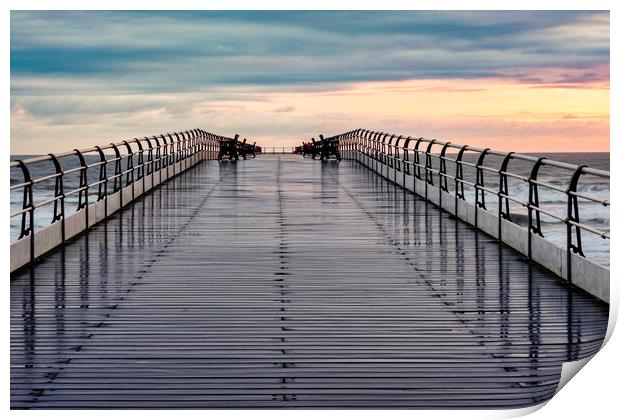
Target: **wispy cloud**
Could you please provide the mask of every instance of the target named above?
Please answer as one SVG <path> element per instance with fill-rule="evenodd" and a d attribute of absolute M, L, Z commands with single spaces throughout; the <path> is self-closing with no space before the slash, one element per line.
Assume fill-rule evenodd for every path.
<path fill-rule="evenodd" d="M 425 101 L 445 101 L 467 93 L 470 100 L 488 100 L 489 85 L 499 80 L 531 90 L 532 101 L 536 101 L 537 91 L 555 87 L 560 90 L 607 88 L 609 79 L 609 14 L 605 12 L 184 12 L 16 12 L 11 12 L 11 65 L 12 149 L 16 152 L 54 146 L 54 150 L 74 147 L 73 132 L 92 139 L 128 134 L 142 134 L 161 129 L 165 131 L 187 125 L 230 131 L 236 129 L 272 142 L 316 132 L 319 122 L 327 129 L 349 129 L 373 119 L 377 124 L 403 115 L 388 115 L 361 87 L 372 87 L 401 101 L 426 91 Z M 326 101 L 318 107 L 304 105 L 304 98 L 320 94 L 326 97 L 363 96 L 373 117 L 355 110 L 358 104 Z M 422 103 L 415 113 L 420 128 L 436 116 L 427 114 Z M 556 114 L 581 116 L 582 103 L 574 103 L 572 109 L 562 106 Z M 397 83 L 417 80 L 423 83 L 417 85 Z M 453 114 L 445 110 L 444 123 Z M 283 115 L 274 121 L 274 112 Z"/>

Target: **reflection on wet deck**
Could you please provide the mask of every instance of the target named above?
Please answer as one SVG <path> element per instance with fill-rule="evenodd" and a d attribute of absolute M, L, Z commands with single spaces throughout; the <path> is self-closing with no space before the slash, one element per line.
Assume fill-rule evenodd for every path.
<path fill-rule="evenodd" d="M 559 379 L 562 362 L 592 355 L 601 345 L 607 325 L 608 306 L 563 284 L 543 271 L 524 262 L 520 256 L 352 161 L 323 163 L 285 155 L 232 163 L 205 162 L 163 186 L 36 266 L 11 278 L 11 402 L 13 408 L 407 407 L 515 407 L 535 404 L 552 397 Z"/>

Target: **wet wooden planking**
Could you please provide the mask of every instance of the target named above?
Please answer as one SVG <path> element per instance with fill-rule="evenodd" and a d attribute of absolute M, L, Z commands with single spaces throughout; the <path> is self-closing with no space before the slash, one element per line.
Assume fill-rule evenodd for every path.
<path fill-rule="evenodd" d="M 273 155 L 236 163 L 206 162 L 174 179 L 28 271 L 13 276 L 11 286 L 11 400 L 13 408 L 227 408 L 415 407 L 499 408 L 527 406 L 548 400 L 555 391 L 563 362 L 595 354 L 606 332 L 608 307 L 526 262 L 517 254 L 352 161 L 322 163 L 288 155 Z"/>

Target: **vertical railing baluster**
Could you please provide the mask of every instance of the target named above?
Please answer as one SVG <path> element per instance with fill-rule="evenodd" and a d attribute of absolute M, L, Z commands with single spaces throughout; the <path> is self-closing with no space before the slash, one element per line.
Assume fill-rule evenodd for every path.
<path fill-rule="evenodd" d="M 405 139 L 405 141 L 403 145 L 403 187 L 406 187 L 406 176 L 411 175 L 411 167 L 409 152 L 409 145 L 412 139 L 410 136 Z M 415 184 L 415 179 L 414 182 Z"/>
<path fill-rule="evenodd" d="M 502 219 L 510 221 L 509 201 L 508 196 L 508 181 L 506 173 L 509 162 L 512 158 L 513 152 L 508 152 L 502 161 L 499 172 L 499 186 L 497 195 L 498 197 L 498 233 L 497 238 L 499 242 L 502 242 Z M 505 211 L 503 205 L 505 202 Z"/>
<path fill-rule="evenodd" d="M 77 211 L 83 209 L 85 213 L 85 230 L 88 230 L 90 225 L 89 222 L 89 196 L 88 198 L 89 187 L 87 173 L 88 166 L 86 162 L 85 158 L 82 152 L 78 149 L 74 149 L 74 152 L 77 156 L 80 162 L 80 177 L 78 197 L 78 202 Z"/>
<path fill-rule="evenodd" d="M 142 181 L 142 190 L 141 194 L 145 194 L 145 187 L 146 189 L 145 180 L 146 176 L 145 175 L 144 150 L 140 140 L 136 138 L 135 143 L 138 148 L 137 177 L 136 181 Z"/>
<path fill-rule="evenodd" d="M 388 143 L 387 144 L 387 155 L 386 159 L 387 161 L 388 167 L 393 168 L 394 166 L 394 155 L 392 142 L 396 134 L 392 134 L 389 139 Z M 387 134 L 386 137 L 387 139 Z"/>
<path fill-rule="evenodd" d="M 446 161 L 445 155 L 447 150 L 450 146 L 451 142 L 446 142 L 443 146 L 440 152 L 440 156 L 439 158 L 440 162 L 439 173 L 439 207 L 443 209 L 443 201 L 442 197 L 444 192 L 448 192 L 447 176 Z"/>
<path fill-rule="evenodd" d="M 544 157 L 540 157 L 536 161 L 531 170 L 528 180 L 528 243 L 527 256 L 530 261 L 532 258 L 532 234 L 536 234 L 542 237 L 542 236 L 539 206 L 538 187 L 537 180 L 539 171 L 545 159 Z M 533 216 L 535 213 L 535 223 Z"/>
<path fill-rule="evenodd" d="M 463 155 L 466 150 L 468 146 L 464 144 L 460 149 L 455 160 L 455 195 L 454 200 L 455 216 L 459 217 L 458 216 L 458 200 L 465 200 L 463 180 L 464 180 L 463 171 L 463 165 L 462 161 Z"/>
<path fill-rule="evenodd" d="M 381 154 L 380 152 L 381 160 L 382 165 L 386 165 L 388 161 L 387 154 L 387 146 L 386 141 L 389 134 L 387 133 L 383 133 L 382 131 L 381 140 L 381 145 L 380 143 L 381 149 Z"/>
<path fill-rule="evenodd" d="M 61 239 L 63 245 L 66 241 L 65 216 L 65 207 L 64 184 L 64 172 L 58 159 L 54 154 L 50 153 L 49 156 L 54 166 L 56 172 L 54 194 L 54 205 L 52 223 L 59 221 L 61 221 Z"/>
<path fill-rule="evenodd" d="M 372 168 L 376 171 L 377 167 L 376 163 L 380 162 L 380 145 L 379 141 L 380 133 L 378 132 L 374 132 L 373 139 L 372 138 L 373 146 L 373 155 L 375 162 L 375 168 Z"/>
<path fill-rule="evenodd" d="M 161 159 L 162 161 L 161 150 L 162 147 L 159 140 L 159 137 L 154 137 L 153 139 L 155 140 L 156 144 L 155 163 L 154 161 L 155 166 L 155 170 L 159 172 L 161 179 L 161 174 L 162 164 Z"/>
<path fill-rule="evenodd" d="M 132 200 L 130 201 L 135 201 L 135 195 L 134 172 L 134 167 L 133 156 L 134 154 L 132 149 L 127 141 L 123 141 L 123 143 L 127 149 L 128 155 L 127 154 L 126 179 L 126 186 L 131 186 Z"/>
<path fill-rule="evenodd" d="M 176 171 L 176 163 L 178 162 L 179 152 L 180 147 L 178 134 L 174 133 L 174 137 L 173 138 L 173 134 L 168 134 L 169 138 L 171 142 L 171 149 L 170 151 L 172 160 L 172 164 L 173 176 L 175 176 L 177 172 Z"/>
<path fill-rule="evenodd" d="M 432 152 L 431 154 L 432 146 L 436 143 L 436 139 L 431 139 L 426 149 L 425 154 L 425 164 L 424 168 L 425 176 L 425 199 L 428 199 L 428 185 L 434 185 L 432 169 L 432 159 L 431 161 Z M 430 183 L 429 180 L 429 174 L 430 176 Z"/>
<path fill-rule="evenodd" d="M 113 193 L 119 192 L 119 208 L 123 208 L 122 175 L 122 160 L 121 156 L 120 151 L 116 145 L 112 143 L 111 146 L 113 148 L 115 155 L 115 166 L 113 188 Z"/>
<path fill-rule="evenodd" d="M 162 168 L 167 168 L 168 166 L 168 143 L 165 135 L 162 135 L 161 138 L 163 142 L 162 155 Z M 166 170 L 166 173 L 168 173 L 168 170 Z"/>
<path fill-rule="evenodd" d="M 396 170 L 400 172 L 402 167 L 401 162 L 401 155 L 399 147 L 400 145 L 400 140 L 404 138 L 404 136 L 400 135 L 399 135 L 396 140 L 394 147 L 395 152 L 394 155 Z"/>
<path fill-rule="evenodd" d="M 490 149 L 486 148 L 480 152 L 475 168 L 476 168 L 476 182 L 474 187 L 475 189 L 475 210 L 474 225 L 477 230 L 478 227 L 478 207 L 486 210 L 484 184 L 484 171 L 482 168 L 484 161 L 486 155 Z"/>
<path fill-rule="evenodd" d="M 147 153 L 145 165 L 145 176 L 150 175 L 151 175 L 154 169 L 153 166 L 153 146 L 150 138 L 146 137 L 144 137 L 143 142 L 144 140 L 147 144 L 148 148 Z"/>
<path fill-rule="evenodd" d="M 18 164 L 22 171 L 24 182 L 22 213 L 21 222 L 21 231 L 18 239 L 21 239 L 26 236 L 30 235 L 30 262 L 32 263 L 35 258 L 35 232 L 34 217 L 35 205 L 34 207 L 33 180 L 26 164 L 21 160 L 17 160 Z M 26 227 L 27 220 L 28 218 L 28 227 Z"/>
<path fill-rule="evenodd" d="M 99 180 L 97 197 L 97 201 L 104 200 L 104 215 L 107 219 L 108 214 L 107 191 L 108 189 L 107 182 L 108 184 L 107 169 L 108 160 L 107 160 L 104 152 L 100 146 L 94 146 L 99 155 L 100 160 L 99 173 Z"/>
<path fill-rule="evenodd" d="M 180 134 L 176 132 L 173 133 L 173 134 L 175 138 L 173 142 L 176 146 L 176 151 L 174 152 L 175 158 L 174 157 L 175 163 L 179 163 L 182 159 L 182 142 Z"/>
<path fill-rule="evenodd" d="M 419 147 L 423 141 L 423 138 L 418 138 L 414 146 L 414 159 L 413 163 L 414 167 L 414 177 L 420 180 L 422 180 L 421 175 L 421 163 L 420 165 Z"/>
<path fill-rule="evenodd" d="M 580 177 L 587 165 L 580 165 L 574 172 L 572 176 L 568 187 L 566 191 L 567 197 L 567 215 L 565 223 L 566 223 L 567 233 L 566 243 L 567 247 L 566 251 L 567 259 L 567 279 L 569 283 L 572 283 L 572 254 L 574 253 L 584 257 L 581 239 L 581 231 L 578 225 L 573 225 L 573 223 L 579 223 L 580 221 L 578 207 L 578 197 L 575 195 Z M 572 232 L 573 226 L 575 229 L 575 236 L 576 242 L 573 244 Z"/>
<path fill-rule="evenodd" d="M 144 176 L 144 159 L 143 152 L 144 152 L 143 148 L 141 144 L 141 140 L 135 138 L 134 141 L 138 149 L 137 156 L 136 179 L 134 180 L 138 181 L 141 180 Z"/>

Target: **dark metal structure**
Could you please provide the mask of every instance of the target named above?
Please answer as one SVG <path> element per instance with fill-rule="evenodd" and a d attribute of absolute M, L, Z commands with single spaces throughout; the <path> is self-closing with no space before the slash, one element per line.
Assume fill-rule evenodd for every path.
<path fill-rule="evenodd" d="M 186 131 L 163 134 L 84 149 L 76 149 L 62 154 L 52 154 L 11 162 L 10 168 L 20 169 L 24 180 L 10 185 L 10 191 L 22 191 L 23 199 L 22 209 L 14 213 L 9 218 L 21 218 L 21 231 L 19 238 L 29 236 L 34 243 L 34 221 L 36 209 L 51 205 L 54 207 L 53 218 L 50 223 L 58 221 L 65 222 L 65 203 L 71 196 L 79 196 L 77 210 L 86 207 L 89 202 L 105 200 L 108 195 L 137 182 L 141 182 L 148 176 L 161 169 L 166 168 L 180 161 L 185 157 L 203 152 L 217 151 L 217 144 L 226 138 L 198 129 Z M 55 182 L 54 197 L 35 203 L 34 192 L 37 185 L 51 181 Z M 34 179 L 28 167 L 47 162 L 53 164 L 54 172 Z M 69 191 L 65 191 L 65 178 L 77 172 L 80 179 L 78 187 Z M 68 167 L 62 165 L 60 159 L 68 161 L 72 158 L 77 158 L 79 164 Z M 87 164 L 85 156 L 94 156 L 98 158 Z M 88 181 L 88 175 L 97 172 L 97 179 Z"/>
<path fill-rule="evenodd" d="M 219 146 L 218 161 L 227 158 L 230 160 L 239 160 L 240 155 L 245 161 L 249 155 L 256 158 L 256 154 L 261 152 L 260 147 L 256 145 L 256 141 L 252 144 L 248 144 L 246 139 L 239 141 L 239 136 L 237 133 L 234 138 L 223 138 L 219 140 L 220 145 Z"/>
<path fill-rule="evenodd" d="M 310 142 L 303 142 L 299 149 L 299 153 L 304 156 L 309 155 L 314 159 L 319 156 L 321 160 L 326 160 L 333 156 L 338 160 L 342 159 L 339 146 L 339 139 L 336 137 L 324 138 L 322 134 L 319 135 L 320 140 L 316 141 L 313 137 Z"/>
<path fill-rule="evenodd" d="M 391 168 L 395 168 L 406 175 L 413 174 L 415 178 L 424 183 L 424 190 L 418 193 L 427 198 L 427 186 L 438 186 L 443 191 L 453 191 L 455 209 L 459 202 L 467 200 L 463 189 L 473 188 L 475 207 L 486 210 L 488 205 L 487 198 L 493 198 L 497 204 L 499 238 L 501 242 L 502 221 L 511 221 L 510 206 L 517 206 L 527 209 L 528 258 L 531 254 L 531 242 L 533 234 L 542 237 L 541 214 L 566 225 L 565 246 L 568 261 L 567 280 L 571 280 L 571 254 L 584 255 L 581 237 L 584 230 L 605 240 L 610 240 L 609 226 L 604 231 L 598 226 L 582 222 L 579 217 L 579 200 L 610 207 L 610 201 L 579 190 L 579 179 L 585 175 L 597 178 L 609 184 L 610 174 L 606 171 L 565 163 L 546 158 L 511 152 L 505 152 L 446 142 L 434 139 L 416 138 L 363 129 L 359 129 L 331 137 L 339 142 L 341 151 L 357 151 Z M 547 193 L 561 193 L 566 201 L 566 213 L 557 213 L 539 204 L 539 189 Z M 539 175 L 542 168 L 552 168 L 566 172 L 567 181 L 564 185 L 540 180 Z M 530 163 L 530 170 L 525 173 L 517 173 L 509 170 L 509 165 L 517 161 Z M 524 197 L 509 191 L 509 185 L 515 183 L 526 183 L 528 195 Z M 487 163 L 491 159 L 500 160 L 498 166 Z M 485 182 L 485 177 L 494 176 L 494 183 Z M 468 172 L 474 176 L 464 177 L 464 169 Z"/>

